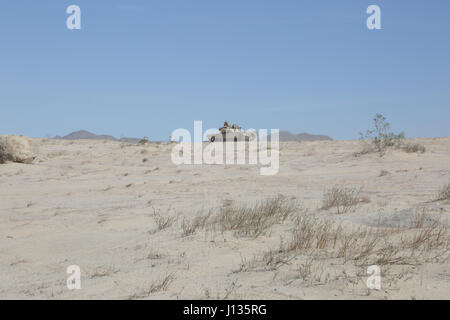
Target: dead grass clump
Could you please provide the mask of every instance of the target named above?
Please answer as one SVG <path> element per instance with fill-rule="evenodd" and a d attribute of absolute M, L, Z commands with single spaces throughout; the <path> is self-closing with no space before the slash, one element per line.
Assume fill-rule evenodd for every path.
<path fill-rule="evenodd" d="M 416 143 L 412 144 L 407 144 L 402 147 L 402 151 L 403 150 L 408 153 L 424 153 L 426 152 L 426 148 L 423 145 Z"/>
<path fill-rule="evenodd" d="M 411 218 L 409 222 L 408 228 L 411 229 L 416 229 L 423 228 L 425 225 L 427 214 L 425 210 L 424 210 L 420 213 L 415 213 Z"/>
<path fill-rule="evenodd" d="M 291 255 L 290 252 L 283 247 L 283 244 L 281 244 L 279 249 L 271 249 L 261 253 L 253 256 L 251 259 L 247 259 L 241 256 L 241 262 L 239 268 L 233 272 L 235 273 L 239 272 L 260 271 L 275 271 L 281 266 L 289 264 L 291 260 L 295 259 L 295 255 Z"/>
<path fill-rule="evenodd" d="M 293 199 L 287 199 L 281 195 L 276 197 L 260 201 L 253 205 L 245 206 L 232 206 L 232 201 L 228 201 L 226 206 L 222 206 L 217 213 L 213 215 L 213 210 L 206 215 L 200 214 L 191 219 L 187 218 L 183 219 L 181 225 L 183 237 L 194 234 L 198 229 L 219 230 L 222 232 L 229 231 L 233 231 L 236 236 L 245 236 L 255 238 L 264 233 L 267 229 L 276 224 L 284 222 L 292 213 L 300 208 Z"/>
<path fill-rule="evenodd" d="M 164 216 L 162 215 L 154 209 L 154 213 L 153 216 L 156 223 L 158 227 L 159 232 L 160 231 L 170 227 L 174 224 L 177 219 L 177 217 L 173 215 L 166 215 Z"/>
<path fill-rule="evenodd" d="M 222 300 L 227 300 L 233 292 L 234 294 L 235 292 L 238 287 L 237 283 L 237 279 L 233 280 L 230 285 L 226 288 L 225 287 L 225 292 L 222 298 Z"/>
<path fill-rule="evenodd" d="M 289 257 L 286 253 L 285 251 L 268 251 L 263 254 L 261 261 L 266 270 L 277 270 L 281 265 L 285 265 L 289 263 L 294 257 Z"/>
<path fill-rule="evenodd" d="M 354 261 L 358 261 L 363 264 L 368 264 L 366 261 L 375 251 L 377 245 L 378 245 L 380 237 L 380 233 L 376 232 L 369 232 L 365 234 L 364 233 L 364 237 L 358 244 L 357 242 L 356 251 L 352 257 Z"/>
<path fill-rule="evenodd" d="M 448 184 L 442 187 L 439 192 L 437 198 L 437 200 L 449 200 L 450 198 L 450 183 L 448 183 Z"/>
<path fill-rule="evenodd" d="M 145 298 L 156 292 L 166 291 L 174 279 L 174 273 L 171 273 L 159 279 L 154 281 L 147 286 L 149 287 L 139 290 L 141 291 L 130 296 L 130 299 L 140 299 Z"/>
<path fill-rule="evenodd" d="M 331 208 L 337 208 L 337 214 L 341 214 L 346 213 L 355 208 L 358 203 L 364 202 L 368 202 L 369 200 L 360 196 L 362 189 L 342 187 L 333 187 L 325 192 L 322 208 L 323 210 L 327 210 Z"/>
<path fill-rule="evenodd" d="M 335 257 L 338 258 L 344 258 L 344 262 L 350 261 L 355 254 L 355 253 L 358 243 L 359 237 L 357 233 L 358 232 L 353 232 L 349 233 L 344 233 L 340 236 L 338 244 L 336 247 L 337 251 Z"/>
<path fill-rule="evenodd" d="M 313 215 L 301 214 L 296 218 L 291 238 L 285 244 L 281 243 L 278 249 L 265 252 L 242 264 L 241 271 L 258 270 L 261 266 L 263 270 L 273 270 L 287 264 L 300 255 L 312 258 L 319 256 L 335 259 L 341 259 L 344 264 L 350 262 L 359 267 L 365 267 L 371 265 L 418 265 L 431 261 L 447 261 L 449 249 L 449 237 L 447 225 L 432 219 L 424 212 L 417 215 L 412 219 L 409 228 L 356 227 L 345 226 Z M 301 278 L 307 278 L 311 267 L 307 262 L 298 270 Z"/>
<path fill-rule="evenodd" d="M 287 250 L 290 251 L 308 249 L 325 249 L 329 244 L 329 242 L 337 238 L 337 233 L 341 230 L 339 227 L 335 229 L 332 222 L 317 218 L 311 215 L 302 214 L 297 216 L 294 222 L 294 227 L 291 240 L 287 245 Z"/>
<path fill-rule="evenodd" d="M 181 226 L 182 230 L 182 236 L 185 237 L 194 234 L 198 229 L 206 227 L 211 215 L 209 212 L 208 214 L 204 215 L 198 215 L 192 219 L 183 218 Z"/>
<path fill-rule="evenodd" d="M 158 260 L 163 258 L 164 255 L 161 253 L 157 251 L 149 251 L 147 255 L 146 254 L 146 259 L 154 260 Z"/>
<path fill-rule="evenodd" d="M 263 233 L 274 224 L 281 223 L 287 219 L 296 209 L 296 204 L 291 200 L 287 200 L 283 197 L 280 196 L 272 198 L 259 202 L 252 206 L 234 206 L 222 207 L 213 222 L 222 231 L 234 231 L 236 235 L 256 238 Z"/>
<path fill-rule="evenodd" d="M 167 275 L 156 281 L 151 284 L 149 288 L 149 293 L 157 292 L 162 291 L 166 291 L 171 283 L 173 282 L 174 278 L 174 273 Z"/>
<path fill-rule="evenodd" d="M 376 257 L 374 263 L 376 265 L 384 266 L 385 265 L 390 265 L 403 264 L 407 263 L 407 260 L 408 256 L 401 253 L 401 248 L 400 248 L 394 244 L 388 243 L 387 243 L 379 249 L 376 253 Z"/>
<path fill-rule="evenodd" d="M 403 248 L 415 250 L 419 250 L 423 252 L 435 249 L 439 249 L 443 248 L 446 252 L 448 250 L 449 240 L 447 232 L 447 225 L 442 224 L 438 221 L 433 221 L 424 227 L 421 227 L 406 235 L 406 237 L 402 237 L 401 240 Z M 418 222 L 423 226 L 425 222 Z"/>
<path fill-rule="evenodd" d="M 311 276 L 313 272 L 313 268 L 312 270 L 314 259 L 311 258 L 307 260 L 304 263 L 299 265 L 297 270 L 298 272 L 299 277 L 304 281 L 307 281 Z"/>

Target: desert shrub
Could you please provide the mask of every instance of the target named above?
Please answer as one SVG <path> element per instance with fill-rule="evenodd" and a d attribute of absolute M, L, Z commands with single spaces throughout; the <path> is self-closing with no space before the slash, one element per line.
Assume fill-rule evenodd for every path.
<path fill-rule="evenodd" d="M 378 152 L 382 156 L 385 152 L 387 148 L 392 147 L 398 148 L 401 147 L 404 139 L 404 134 L 403 132 L 396 134 L 390 131 L 390 124 L 385 117 L 377 112 L 373 120 L 374 124 L 374 128 L 371 130 L 367 130 L 365 134 L 360 133 L 360 139 L 363 144 L 363 149 L 362 153 Z"/>
<path fill-rule="evenodd" d="M 177 218 L 176 216 L 172 215 L 162 215 L 154 209 L 154 213 L 153 216 L 156 223 L 158 227 L 159 232 L 160 231 L 170 227 L 173 225 Z"/>
<path fill-rule="evenodd" d="M 184 218 L 181 225 L 182 231 L 182 236 L 185 237 L 193 234 L 198 230 L 196 229 L 205 228 L 207 225 L 208 221 L 210 217 L 210 212 L 209 214 L 203 215 L 200 214 L 195 217 L 191 219 Z"/>
<path fill-rule="evenodd" d="M 33 144 L 31 140 L 27 137 L 22 136 L 4 135 L 0 135 L 0 165 L 9 161 L 14 162 L 29 164 L 36 158 L 37 148 L 36 144 Z"/>
<path fill-rule="evenodd" d="M 144 136 L 143 138 L 139 140 L 138 144 L 140 145 L 144 145 L 148 143 L 149 141 L 148 137 Z"/>
<path fill-rule="evenodd" d="M 446 200 L 450 199 L 450 181 L 449 183 L 441 188 L 438 194 L 437 199 L 438 200 Z"/>
<path fill-rule="evenodd" d="M 221 207 L 215 214 L 212 210 L 206 215 L 200 214 L 191 219 L 184 218 L 181 225 L 182 229 L 182 236 L 192 235 L 199 229 L 218 230 L 222 232 L 229 231 L 233 231 L 236 236 L 245 236 L 255 238 L 264 233 L 267 229 L 276 224 L 284 222 L 291 214 L 300 209 L 299 205 L 293 199 L 288 199 L 282 196 L 278 196 L 262 200 L 252 205 L 243 205 L 233 206 L 231 204 Z"/>
<path fill-rule="evenodd" d="M 256 255 L 251 259 L 247 260 L 241 257 L 242 260 L 239 271 L 252 271 L 256 270 L 265 271 L 272 271 L 277 270 L 280 266 L 289 264 L 291 260 L 292 260 L 296 257 L 288 253 L 290 252 L 281 248 L 280 249 L 270 250 L 261 253 L 261 255 Z"/>
<path fill-rule="evenodd" d="M 312 275 L 313 271 L 313 266 L 314 260 L 310 258 L 302 264 L 298 266 L 298 269 L 297 269 L 299 277 L 303 280 L 306 281 Z"/>
<path fill-rule="evenodd" d="M 411 223 L 410 227 L 405 228 L 359 227 L 345 227 L 334 221 L 330 221 L 320 217 L 308 214 L 300 214 L 295 221 L 291 238 L 285 243 L 281 243 L 279 248 L 269 250 L 254 256 L 252 260 L 244 260 L 239 271 L 251 271 L 274 270 L 293 261 L 297 257 L 315 257 L 341 259 L 344 264 L 351 261 L 355 266 L 384 265 L 418 265 L 432 261 L 444 261 L 448 260 L 449 244 L 449 237 L 447 225 L 437 221 L 425 225 L 422 221 L 432 221 L 425 211 L 415 217 Z M 302 274 L 308 274 L 308 265 L 303 265 Z"/>
<path fill-rule="evenodd" d="M 260 235 L 272 225 L 285 221 L 288 216 L 295 211 L 297 206 L 295 202 L 286 199 L 283 197 L 279 196 L 274 198 L 270 198 L 259 202 L 252 206 L 234 206 L 222 207 L 218 214 L 214 220 L 214 224 L 219 227 L 221 231 L 235 231 L 235 234 L 242 236 L 256 237 Z"/>
<path fill-rule="evenodd" d="M 368 201 L 360 196 L 362 189 L 358 189 L 353 187 L 341 187 L 335 186 L 325 192 L 322 208 L 323 210 L 327 210 L 331 208 L 337 208 L 337 214 L 341 214 L 346 213 L 353 209 L 358 203 Z"/>
<path fill-rule="evenodd" d="M 402 147 L 402 151 L 403 150 L 408 153 L 425 153 L 426 149 L 424 146 L 417 143 L 413 144 L 407 144 Z"/>
<path fill-rule="evenodd" d="M 135 293 L 130 296 L 129 299 L 139 299 L 146 298 L 152 294 L 157 292 L 166 291 L 174 279 L 174 273 L 173 273 L 166 275 L 157 280 L 154 281 L 149 284 L 148 284 L 138 292 Z"/>
<path fill-rule="evenodd" d="M 340 228 L 335 228 L 331 221 L 319 220 L 313 215 L 302 214 L 297 216 L 294 222 L 294 228 L 292 231 L 292 236 L 291 240 L 286 247 L 288 251 L 310 249 L 323 249 L 329 245 L 329 241 L 333 241 L 341 230 Z"/>
<path fill-rule="evenodd" d="M 413 229 L 419 229 L 424 227 L 426 222 L 427 215 L 424 209 L 421 213 L 415 213 L 411 218 L 409 222 L 408 228 Z"/>

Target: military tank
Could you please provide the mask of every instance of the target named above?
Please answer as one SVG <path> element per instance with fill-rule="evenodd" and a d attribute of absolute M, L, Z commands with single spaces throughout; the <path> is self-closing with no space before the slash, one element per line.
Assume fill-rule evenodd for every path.
<path fill-rule="evenodd" d="M 219 130 L 220 132 L 216 134 L 210 134 L 206 136 L 210 142 L 221 141 L 249 141 L 255 139 L 255 134 L 251 132 L 245 132 L 242 128 L 235 124 L 234 123 L 231 127 L 226 120 L 223 126 Z"/>

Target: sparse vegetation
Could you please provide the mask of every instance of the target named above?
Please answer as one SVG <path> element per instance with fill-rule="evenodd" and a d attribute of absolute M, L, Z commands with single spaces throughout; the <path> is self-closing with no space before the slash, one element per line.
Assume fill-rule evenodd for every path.
<path fill-rule="evenodd" d="M 272 225 L 285 221 L 287 217 L 295 211 L 296 205 L 293 201 L 287 200 L 280 196 L 268 199 L 257 203 L 253 206 L 231 206 L 222 207 L 219 213 L 214 219 L 213 223 L 219 227 L 221 231 L 234 231 L 236 235 L 253 237 L 254 238 L 260 235 Z"/>
<path fill-rule="evenodd" d="M 238 272 L 263 270 L 274 270 L 289 263 L 299 255 L 307 258 L 306 262 L 300 266 L 298 270 L 301 279 L 307 279 L 311 273 L 312 258 L 318 256 L 322 258 L 339 259 L 344 263 L 351 262 L 356 266 L 383 265 L 418 265 L 431 261 L 444 261 L 448 260 L 449 238 L 447 225 L 431 219 L 424 212 L 417 215 L 412 219 L 409 227 L 405 228 L 360 227 L 356 228 L 346 227 L 313 215 L 301 214 L 296 217 L 290 240 L 285 243 L 282 242 L 276 250 L 271 249 L 248 260 L 241 258 L 242 262 Z M 433 221 L 425 225 L 424 221 Z"/>
<path fill-rule="evenodd" d="M 229 286 L 225 288 L 225 293 L 223 297 L 222 296 L 222 300 L 227 300 L 230 296 L 231 294 L 235 292 L 238 286 L 237 285 L 237 279 L 233 281 L 232 281 L 230 285 Z"/>
<path fill-rule="evenodd" d="M 140 145 L 144 145 L 148 143 L 149 141 L 148 137 L 144 136 L 143 138 L 138 141 L 139 146 Z"/>
<path fill-rule="evenodd" d="M 289 264 L 291 260 L 292 260 L 296 257 L 289 254 L 289 251 L 285 250 L 282 242 L 279 248 L 275 250 L 271 249 L 262 253 L 263 254 L 253 256 L 251 259 L 245 258 L 241 256 L 241 262 L 238 269 L 233 271 L 233 273 L 253 271 L 272 271 L 277 270 L 280 266 Z"/>
<path fill-rule="evenodd" d="M 264 233 L 269 228 L 275 224 L 281 223 L 287 219 L 292 213 L 299 209 L 297 204 L 291 199 L 286 199 L 280 196 L 260 201 L 253 205 L 248 205 L 234 206 L 230 205 L 221 207 L 216 215 L 211 211 L 205 215 L 200 214 L 192 219 L 184 218 L 181 225 L 182 229 L 182 235 L 186 236 L 194 234 L 198 229 L 209 228 L 223 232 L 228 231 L 234 231 L 235 236 L 245 236 L 255 238 Z"/>
<path fill-rule="evenodd" d="M 202 215 L 198 215 L 192 219 L 183 218 L 181 226 L 182 230 L 182 236 L 185 237 L 193 234 L 200 228 L 205 228 L 209 219 L 211 214 L 209 213 L 210 214 Z"/>
<path fill-rule="evenodd" d="M 360 153 L 362 154 L 374 152 L 378 152 L 382 156 L 383 156 L 387 148 L 392 147 L 397 148 L 401 148 L 404 138 L 404 134 L 403 132 L 396 134 L 390 131 L 390 124 L 385 117 L 381 114 L 377 113 L 373 120 L 374 124 L 374 128 L 371 130 L 367 130 L 365 134 L 360 133 L 360 139 L 363 144 L 363 149 Z"/>
<path fill-rule="evenodd" d="M 426 148 L 423 145 L 416 143 L 412 144 L 407 144 L 402 147 L 402 151 L 403 150 L 408 153 L 424 153 L 426 152 Z"/>
<path fill-rule="evenodd" d="M 401 149 L 387 152 L 383 159 L 376 153 L 353 160 L 349 150 L 359 146 L 357 142 L 304 142 L 303 149 L 292 143 L 285 143 L 284 172 L 272 178 L 258 177 L 258 166 L 175 166 L 164 160 L 171 149 L 163 143 L 154 157 L 155 142 L 142 146 L 130 144 L 127 150 L 119 150 L 120 142 L 109 142 L 102 151 L 103 141 L 78 142 L 58 160 L 46 157 L 63 143 L 42 145 L 44 164 L 32 166 L 10 164 L 2 167 L 0 182 L 7 186 L 21 185 L 4 191 L 14 202 L 10 205 L 14 219 L 5 220 L 5 243 L 22 242 L 18 228 L 23 225 L 30 235 L 27 240 L 38 243 L 65 241 L 69 244 L 82 238 L 89 253 L 81 266 L 87 286 L 96 287 L 87 294 L 80 290 L 81 297 L 114 297 L 195 299 L 205 293 L 205 297 L 240 299 L 300 299 L 306 297 L 358 299 L 368 291 L 368 298 L 375 299 L 408 297 L 414 294 L 419 299 L 445 296 L 445 272 L 449 257 L 449 234 L 446 225 L 438 220 L 446 218 L 446 210 L 450 202 L 450 183 L 445 165 L 441 163 L 448 153 L 449 138 L 404 141 L 425 143 L 428 154 L 409 154 Z M 5 291 L 10 296 L 47 297 L 63 298 L 68 295 L 57 274 L 39 279 L 46 269 L 60 269 L 78 261 L 65 261 L 64 254 L 49 260 L 52 251 L 41 249 L 45 263 L 28 259 L 26 240 L 23 246 L 15 246 L 4 265 L 19 277 L 23 270 L 37 268 L 35 272 L 15 283 L 14 277 L 5 277 Z M 62 232 L 44 233 L 38 226 L 29 225 L 30 216 L 44 217 L 49 230 L 64 229 L 74 223 L 82 229 L 89 225 L 92 236 L 84 233 L 68 237 Z M 381 267 L 382 290 L 367 290 L 365 282 L 368 277 L 367 266 L 375 264 Z M 303 151 L 313 147 L 317 148 L 316 159 L 302 157 Z M 94 214 L 79 219 L 90 208 L 94 208 Z M 176 270 L 175 281 L 165 277 Z M 148 157 L 147 168 L 142 167 L 141 160 Z M 81 182 L 82 188 L 70 187 L 74 182 Z M 262 196 L 276 191 L 268 198 Z M 305 210 L 301 201 L 311 209 Z"/>
<path fill-rule="evenodd" d="M 331 208 L 337 208 L 337 214 L 341 214 L 346 213 L 355 208 L 358 203 L 370 201 L 366 198 L 361 197 L 362 188 L 357 189 L 353 187 L 341 187 L 335 186 L 325 192 L 322 208 L 323 210 L 327 210 Z"/>
<path fill-rule="evenodd" d="M 311 276 L 312 272 L 312 268 L 314 260 L 311 258 L 309 258 L 309 259 L 299 266 L 297 272 L 298 270 L 299 276 L 300 278 L 305 281 Z"/>
<path fill-rule="evenodd" d="M 163 255 L 163 254 L 157 251 L 153 251 L 153 250 L 149 252 L 148 253 L 146 256 L 147 259 L 154 260 L 162 259 Z"/>
<path fill-rule="evenodd" d="M 416 229 L 423 228 L 425 225 L 427 215 L 425 210 L 424 210 L 420 213 L 418 213 L 414 214 L 410 220 L 409 224 L 409 228 L 412 229 Z"/>
<path fill-rule="evenodd" d="M 177 217 L 173 215 L 169 215 L 169 214 L 164 216 L 162 215 L 154 209 L 154 213 L 153 216 L 158 227 L 159 232 L 160 231 L 170 227 L 173 225 L 177 218 Z"/>
<path fill-rule="evenodd" d="M 148 297 L 152 294 L 157 292 L 166 291 L 174 279 L 174 273 L 171 273 L 151 283 L 145 288 L 141 289 L 139 292 L 135 293 L 128 298 L 130 299 L 140 299 Z"/>
<path fill-rule="evenodd" d="M 362 151 L 355 154 L 356 156 L 369 153 L 377 152 L 381 156 L 383 156 L 388 148 L 400 149 L 408 153 L 425 153 L 426 149 L 424 146 L 418 143 L 404 143 L 405 136 L 403 132 L 396 134 L 391 131 L 390 124 L 382 114 L 377 113 L 373 119 L 374 127 L 372 130 L 367 130 L 366 133 L 360 133 L 360 140 L 363 146 Z"/>
<path fill-rule="evenodd" d="M 438 200 L 449 200 L 450 198 L 450 181 L 449 183 L 441 188 L 438 194 L 437 199 Z"/>

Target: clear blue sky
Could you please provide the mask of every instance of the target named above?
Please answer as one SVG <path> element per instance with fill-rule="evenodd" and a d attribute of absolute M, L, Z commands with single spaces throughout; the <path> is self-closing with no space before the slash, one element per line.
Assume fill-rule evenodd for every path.
<path fill-rule="evenodd" d="M 15 0 L 2 2 L 0 10 L 0 134 L 22 134 L 34 137 L 62 135 L 81 129 L 118 136 L 148 136 L 151 140 L 166 139 L 175 128 L 193 129 L 193 120 L 203 120 L 205 128 L 218 127 L 225 120 L 236 122 L 245 128 L 278 128 L 291 131 L 328 134 L 336 139 L 355 139 L 371 125 L 371 119 L 376 112 L 383 113 L 390 121 L 395 131 L 404 130 L 409 137 L 450 136 L 450 0 L 389 0 L 306 0 L 109 0 L 33 1 Z M 382 12 L 382 30 L 369 31 L 366 27 L 366 8 L 372 4 L 380 5 Z M 66 7 L 72 4 L 80 5 L 82 12 L 82 30 L 66 29 Z"/>

